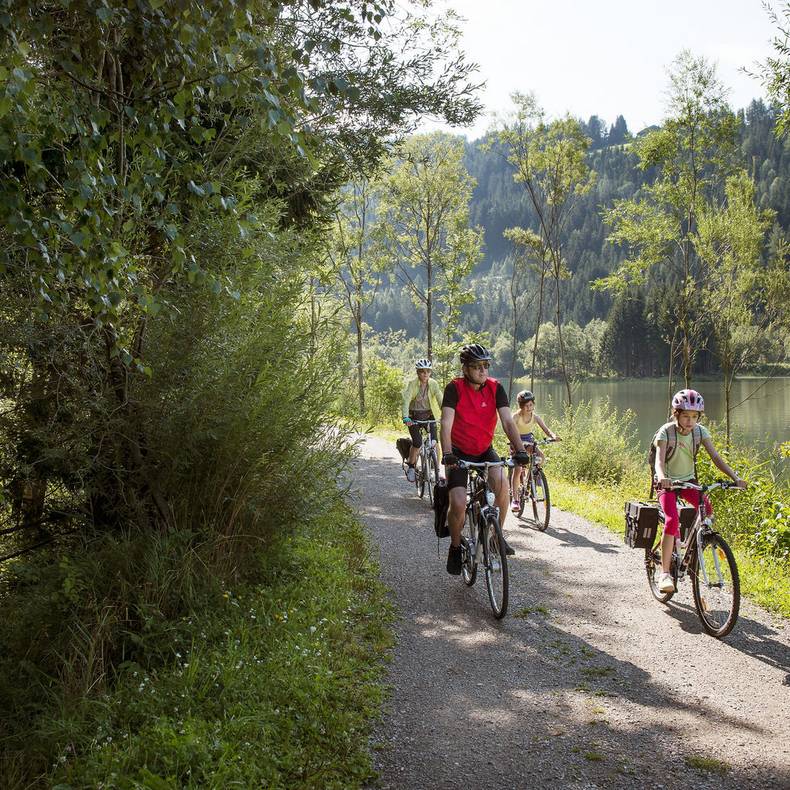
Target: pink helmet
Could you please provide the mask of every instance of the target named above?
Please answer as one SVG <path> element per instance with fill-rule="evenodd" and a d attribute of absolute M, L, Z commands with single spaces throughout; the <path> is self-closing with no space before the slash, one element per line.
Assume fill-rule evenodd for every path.
<path fill-rule="evenodd" d="M 696 411 L 704 412 L 704 400 L 700 393 L 692 389 L 684 389 L 677 392 L 672 399 L 672 410 Z"/>

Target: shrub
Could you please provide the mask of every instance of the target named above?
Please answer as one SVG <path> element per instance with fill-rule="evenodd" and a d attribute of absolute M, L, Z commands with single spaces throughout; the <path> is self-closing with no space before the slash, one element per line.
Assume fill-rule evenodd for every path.
<path fill-rule="evenodd" d="M 401 399 L 404 383 L 404 375 L 402 370 L 391 366 L 377 357 L 368 357 L 367 370 L 366 405 L 369 419 L 374 423 L 378 424 L 383 423 L 388 424 L 398 420 L 401 408 Z"/>
<path fill-rule="evenodd" d="M 633 414 L 630 410 L 620 414 L 606 400 L 596 405 L 583 401 L 570 409 L 566 408 L 562 416 L 550 426 L 563 440 L 551 449 L 551 465 L 563 477 L 569 480 L 605 484 L 621 484 L 647 478 L 646 464 L 637 443 Z"/>

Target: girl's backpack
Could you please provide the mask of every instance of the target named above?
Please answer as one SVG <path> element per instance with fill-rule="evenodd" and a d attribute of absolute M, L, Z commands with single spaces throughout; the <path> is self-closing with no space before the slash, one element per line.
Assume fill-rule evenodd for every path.
<path fill-rule="evenodd" d="M 667 435 L 667 442 L 665 462 L 669 460 L 673 455 L 677 445 L 677 425 L 673 422 L 669 422 L 662 427 L 666 429 Z M 653 441 L 648 454 L 648 458 L 651 480 L 649 499 L 654 498 L 656 481 L 655 472 L 655 463 L 657 452 L 657 447 Z M 695 478 L 696 476 L 696 460 L 702 439 L 700 425 L 695 425 L 692 430 L 693 455 L 695 466 Z"/>

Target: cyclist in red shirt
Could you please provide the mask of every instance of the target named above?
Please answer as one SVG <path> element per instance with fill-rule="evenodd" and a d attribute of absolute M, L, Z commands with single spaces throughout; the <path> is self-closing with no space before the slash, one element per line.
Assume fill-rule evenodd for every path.
<path fill-rule="evenodd" d="M 469 344 L 461 349 L 462 376 L 451 381 L 445 389 L 442 404 L 441 429 L 442 463 L 446 468 L 449 499 L 448 524 L 451 536 L 451 545 L 448 553 L 447 572 L 456 575 L 461 574 L 461 535 L 466 503 L 467 472 L 456 467 L 459 459 L 476 462 L 501 460 L 492 445 L 498 415 L 504 430 L 514 447 L 522 446 L 521 438 L 512 416 L 506 392 L 500 383 L 487 374 L 492 357 L 486 348 L 478 344 Z M 507 510 L 509 499 L 509 488 L 503 466 L 489 469 L 489 483 L 496 496 L 496 503 L 503 520 Z M 529 462 L 528 454 L 522 452 L 513 455 L 515 462 L 525 464 Z M 512 555 L 516 552 L 506 543 L 507 554 Z"/>

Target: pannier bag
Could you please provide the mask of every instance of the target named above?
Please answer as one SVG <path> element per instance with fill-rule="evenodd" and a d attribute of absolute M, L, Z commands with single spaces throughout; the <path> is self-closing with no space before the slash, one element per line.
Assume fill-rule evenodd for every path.
<path fill-rule="evenodd" d="M 412 443 L 410 438 L 398 438 L 396 441 L 396 447 L 402 458 L 402 460 L 407 460 L 411 449 Z"/>
<path fill-rule="evenodd" d="M 450 533 L 447 524 L 447 515 L 449 507 L 449 492 L 446 483 L 436 483 L 434 487 L 434 494 L 433 498 L 434 504 L 434 527 L 437 538 L 441 538 L 448 537 Z"/>
<path fill-rule="evenodd" d="M 693 524 L 696 516 L 697 510 L 694 506 L 688 505 L 682 505 L 678 499 L 678 510 L 680 525 L 680 536 L 682 541 L 685 541 L 688 531 Z"/>
<path fill-rule="evenodd" d="M 637 501 L 625 502 L 625 531 L 624 540 L 627 545 L 633 548 L 647 548 L 652 547 L 655 541 L 658 525 L 659 508 L 657 503 Z"/>

